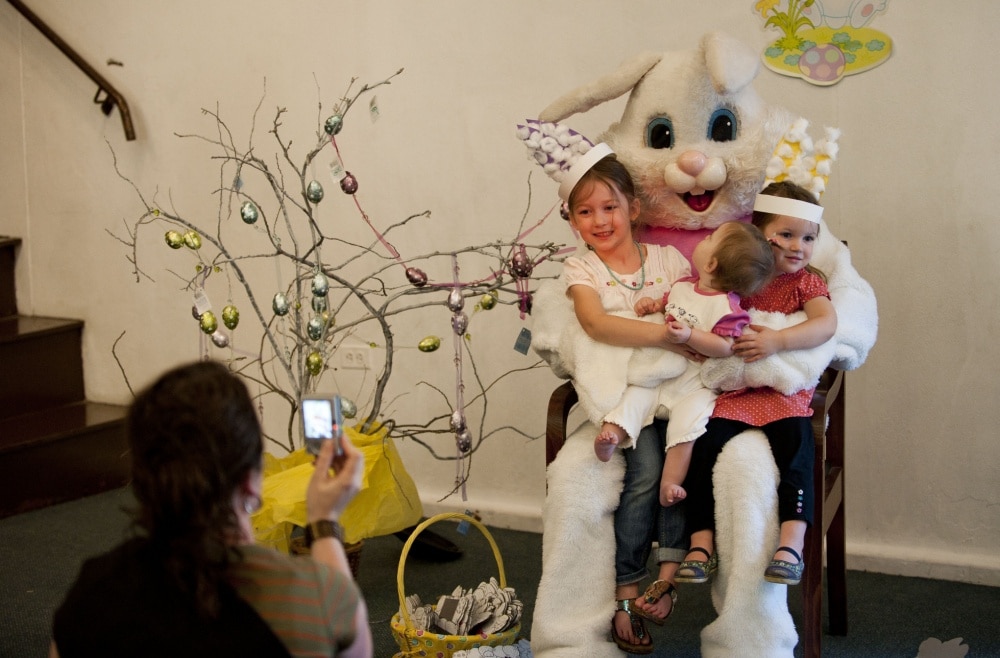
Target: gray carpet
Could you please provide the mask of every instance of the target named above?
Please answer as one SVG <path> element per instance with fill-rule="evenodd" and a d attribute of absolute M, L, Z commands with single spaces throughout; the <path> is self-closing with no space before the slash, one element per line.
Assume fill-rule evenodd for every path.
<path fill-rule="evenodd" d="M 51 615 L 85 557 L 111 547 L 121 539 L 128 523 L 122 508 L 132 500 L 127 490 L 120 490 L 0 520 L 0 656 L 7 658 L 42 658 L 47 655 Z M 916 658 L 921 643 L 930 638 L 946 641 L 961 637 L 970 657 L 1000 656 L 1000 588 L 851 571 L 848 575 L 849 635 L 845 637 L 824 636 L 824 656 L 839 658 L 857 657 Z M 453 522 L 431 526 L 436 533 L 462 547 L 465 555 L 453 562 L 440 562 L 412 550 L 404 566 L 404 589 L 430 601 L 460 585 L 470 588 L 496 574 L 496 563 L 487 542 L 474 527 L 462 536 Z M 390 658 L 397 650 L 388 622 L 398 608 L 397 569 L 404 543 L 393 535 L 367 540 L 361 551 L 359 582 L 368 603 L 378 658 Z M 679 658 L 699 656 L 699 630 L 714 619 L 708 587 L 690 586 L 682 588 L 677 610 L 664 627 L 652 629 L 658 656 Z M 514 587 L 525 605 L 524 636 L 530 636 L 531 613 L 540 574 L 541 538 L 538 534 L 490 529 L 505 564 L 508 585 Z M 797 625 L 801 619 L 801 596 L 797 589 L 790 589 L 789 606 Z M 925 655 L 920 658 L 959 658 L 962 653 Z"/>

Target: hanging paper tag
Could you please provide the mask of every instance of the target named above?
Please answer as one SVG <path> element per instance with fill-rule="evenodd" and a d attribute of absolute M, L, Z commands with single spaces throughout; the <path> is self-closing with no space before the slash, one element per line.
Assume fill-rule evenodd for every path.
<path fill-rule="evenodd" d="M 380 115 L 377 100 L 377 96 L 372 96 L 372 97 L 369 103 L 369 110 L 370 118 L 373 123 L 379 119 Z"/>
<path fill-rule="evenodd" d="M 195 293 L 194 298 L 194 305 L 199 315 L 203 314 L 211 309 L 211 304 L 203 288 L 198 288 Z"/>
<path fill-rule="evenodd" d="M 527 355 L 531 342 L 531 334 L 530 330 L 526 328 L 522 328 L 519 333 L 514 346 L 515 350 L 525 355 Z"/>
<path fill-rule="evenodd" d="M 345 170 L 339 158 L 335 158 L 329 165 L 329 170 L 334 182 L 338 182 L 345 177 Z"/>

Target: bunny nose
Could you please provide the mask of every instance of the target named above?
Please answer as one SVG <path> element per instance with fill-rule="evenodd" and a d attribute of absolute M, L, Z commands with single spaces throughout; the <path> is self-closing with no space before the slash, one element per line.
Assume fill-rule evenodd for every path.
<path fill-rule="evenodd" d="M 699 151 L 692 151 L 683 152 L 677 159 L 677 166 L 683 173 L 696 178 L 704 169 L 707 163 L 708 159 L 704 154 Z"/>

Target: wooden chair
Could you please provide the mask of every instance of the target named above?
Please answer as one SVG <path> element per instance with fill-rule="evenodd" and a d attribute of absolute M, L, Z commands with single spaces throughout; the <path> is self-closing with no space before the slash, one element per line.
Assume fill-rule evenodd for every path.
<path fill-rule="evenodd" d="M 802 640 L 805 658 L 821 658 L 822 606 L 824 539 L 826 539 L 827 581 L 830 635 L 847 635 L 844 488 L 844 372 L 829 368 L 823 373 L 812 400 L 815 441 L 815 522 L 806 533 L 803 559 L 806 565 L 801 585 L 803 596 L 803 622 Z M 566 440 L 568 415 L 579 398 L 571 382 L 567 381 L 554 390 L 549 401 L 546 430 L 546 463 L 550 465 Z"/>

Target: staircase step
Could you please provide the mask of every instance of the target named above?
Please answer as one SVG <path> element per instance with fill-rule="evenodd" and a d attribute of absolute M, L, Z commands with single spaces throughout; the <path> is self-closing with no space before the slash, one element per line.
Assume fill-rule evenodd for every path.
<path fill-rule="evenodd" d="M 16 253 L 21 243 L 21 239 L 4 236 L 0 236 L 0 319 L 17 314 L 15 283 L 15 267 Z"/>
<path fill-rule="evenodd" d="M 124 419 L 128 408 L 123 406 L 89 402 L 77 402 L 0 420 L 0 518 L 124 486 L 128 482 L 130 465 L 124 429 Z"/>
<path fill-rule="evenodd" d="M 81 350 L 83 322 L 73 320 L 39 317 L 14 316 L 0 319 L 0 420 L 46 408 L 81 401 L 85 399 Z"/>

